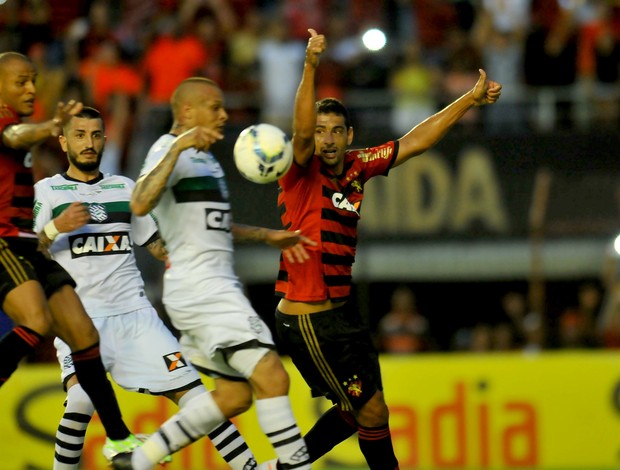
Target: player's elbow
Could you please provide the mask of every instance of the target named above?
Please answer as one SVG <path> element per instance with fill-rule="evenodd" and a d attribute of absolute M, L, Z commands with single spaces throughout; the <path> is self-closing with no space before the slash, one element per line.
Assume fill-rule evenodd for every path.
<path fill-rule="evenodd" d="M 143 216 L 147 215 L 150 211 L 150 209 L 148 205 L 136 200 L 134 197 L 130 202 L 130 208 L 133 214 L 137 215 L 138 216 Z"/>

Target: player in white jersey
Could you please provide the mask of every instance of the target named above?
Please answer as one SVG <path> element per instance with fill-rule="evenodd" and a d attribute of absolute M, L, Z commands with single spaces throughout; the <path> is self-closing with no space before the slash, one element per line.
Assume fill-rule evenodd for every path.
<path fill-rule="evenodd" d="M 203 395 L 162 426 L 146 443 L 131 454 L 120 454 L 112 461 L 117 469 L 150 469 L 157 460 L 191 441 L 192 435 L 182 436 L 177 430 L 196 420 L 189 412 L 192 408 L 213 423 L 238 415 L 250 407 L 254 395 L 259 424 L 273 446 L 283 469 L 310 469 L 306 447 L 294 417 L 288 396 L 289 378 L 277 353 L 269 329 L 252 308 L 233 269 L 233 241 L 261 241 L 284 250 L 283 255 L 302 263 L 308 257 L 302 243 L 312 243 L 299 233 L 240 225 L 232 222 L 228 190 L 222 168 L 208 148 L 221 137 L 227 119 L 222 92 L 214 81 L 196 77 L 184 80 L 173 93 L 171 104 L 174 121 L 170 134 L 164 135 L 151 147 L 132 196 L 132 211 L 139 215 L 154 212 L 169 254 L 169 266 L 164 276 L 164 304 L 173 325 L 179 330 L 184 353 L 194 364 L 214 377 L 216 387 L 207 398 Z"/>
<path fill-rule="evenodd" d="M 128 390 L 166 396 L 182 408 L 193 398 L 207 393 L 198 373 L 182 356 L 179 343 L 161 320 L 145 294 L 144 285 L 133 251 L 135 245 L 146 246 L 155 257 L 163 260 L 166 254 L 155 221 L 151 215 L 140 217 L 131 214 L 129 205 L 134 182 L 126 177 L 102 174 L 99 169 L 105 141 L 103 121 L 96 109 L 86 107 L 68 122 L 59 138 L 61 146 L 68 156 L 69 167 L 66 172 L 39 181 L 35 186 L 35 231 L 39 233 L 42 247 L 73 276 L 78 286 L 76 290 L 99 332 L 102 358 L 105 368 L 119 385 Z M 66 409 L 57 431 L 54 466 L 55 470 L 78 469 L 87 425 L 94 411 L 94 407 L 77 381 L 68 345 L 57 337 L 55 344 L 67 393 Z M 247 445 L 232 423 L 227 421 L 206 432 L 233 469 L 246 469 L 256 468 L 256 462 Z M 108 440 L 103 452 L 109 460 L 118 452 Z M 53 220 L 53 231 L 48 227 Z"/>

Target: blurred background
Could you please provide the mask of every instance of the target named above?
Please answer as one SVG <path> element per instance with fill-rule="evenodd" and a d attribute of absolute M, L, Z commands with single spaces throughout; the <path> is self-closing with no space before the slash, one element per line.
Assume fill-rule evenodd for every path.
<path fill-rule="evenodd" d="M 569 370 L 586 357 L 612 365 L 620 343 L 620 283 L 618 278 L 620 189 L 620 0 L 0 0 L 0 51 L 16 50 L 30 56 L 38 67 L 38 105 L 33 121 L 50 118 L 58 101 L 76 98 L 103 111 L 108 138 L 103 169 L 136 178 L 149 146 L 172 125 L 168 101 L 173 88 L 186 77 L 197 75 L 214 78 L 224 89 L 229 118 L 226 139 L 212 148 L 228 175 L 235 221 L 278 228 L 277 185 L 255 185 L 239 177 L 232 161 L 232 147 L 239 132 L 251 123 L 270 122 L 290 133 L 294 95 L 300 77 L 309 27 L 325 34 L 329 44 L 318 71 L 317 97 L 340 97 L 351 110 L 355 132 L 353 147 L 367 147 L 396 138 L 474 86 L 481 68 L 503 85 L 502 99 L 494 106 L 472 109 L 436 147 L 390 174 L 368 184 L 360 228 L 354 301 L 369 325 L 386 360 L 404 360 L 414 369 L 426 358 L 440 365 L 461 358 L 538 358 L 543 362 L 565 352 L 570 359 L 557 366 Z M 237 270 L 257 311 L 269 324 L 277 301 L 272 290 L 278 267 L 278 253 L 267 247 L 239 246 L 236 256 Z M 617 395 L 620 367 L 614 367 L 600 391 L 610 423 L 597 442 L 609 443 L 609 455 L 596 462 L 596 445 L 570 468 L 620 468 L 620 443 L 608 434 L 620 424 Z M 56 141 L 35 149 L 36 178 L 63 171 L 66 163 Z M 152 299 L 166 320 L 160 301 L 162 267 L 138 252 Z M 563 468 L 555 459 L 513 460 L 512 467 Z M 52 343 L 29 361 L 35 363 L 55 362 Z M 582 387 L 596 367 L 586 366 L 575 379 Z M 479 468 L 498 468 L 499 461 L 477 459 Z M 444 462 L 456 469 L 467 466 L 456 458 Z M 527 442 L 516 447 L 527 456 Z M 448 452 L 458 457 L 458 445 Z"/>

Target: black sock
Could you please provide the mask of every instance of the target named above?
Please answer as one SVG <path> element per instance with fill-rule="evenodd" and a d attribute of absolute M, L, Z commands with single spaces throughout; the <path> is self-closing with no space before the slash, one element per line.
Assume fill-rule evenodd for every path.
<path fill-rule="evenodd" d="M 34 331 L 24 326 L 16 326 L 0 340 L 0 377 L 0 387 L 6 382 L 17 368 L 20 361 L 26 356 L 32 353 L 39 344 L 43 341 L 43 337 Z"/>
<path fill-rule="evenodd" d="M 357 431 L 357 424 L 353 416 L 349 413 L 341 411 L 337 406 L 334 406 L 324 413 L 310 430 L 304 437 L 311 462 L 314 462 L 327 453 L 334 447 L 348 438 Z"/>
<path fill-rule="evenodd" d="M 391 440 L 391 436 L 388 424 L 382 426 L 371 428 L 359 426 L 358 430 L 359 446 L 366 460 L 370 470 L 397 470 L 399 465 L 394 452 Z"/>
<path fill-rule="evenodd" d="M 99 345 L 98 343 L 86 349 L 72 353 L 73 362 L 78 380 L 84 390 L 89 396 L 93 403 L 108 437 L 113 440 L 121 440 L 127 438 L 130 432 L 122 419 L 121 413 L 112 387 L 108 379 L 100 357 Z"/>

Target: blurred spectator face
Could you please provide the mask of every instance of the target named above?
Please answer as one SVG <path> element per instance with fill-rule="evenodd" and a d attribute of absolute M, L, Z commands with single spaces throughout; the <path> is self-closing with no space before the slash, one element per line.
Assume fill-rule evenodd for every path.
<path fill-rule="evenodd" d="M 594 310 L 598 308 L 601 298 L 601 294 L 597 287 L 590 284 L 580 287 L 578 296 L 579 304 L 582 308 L 589 310 Z"/>

